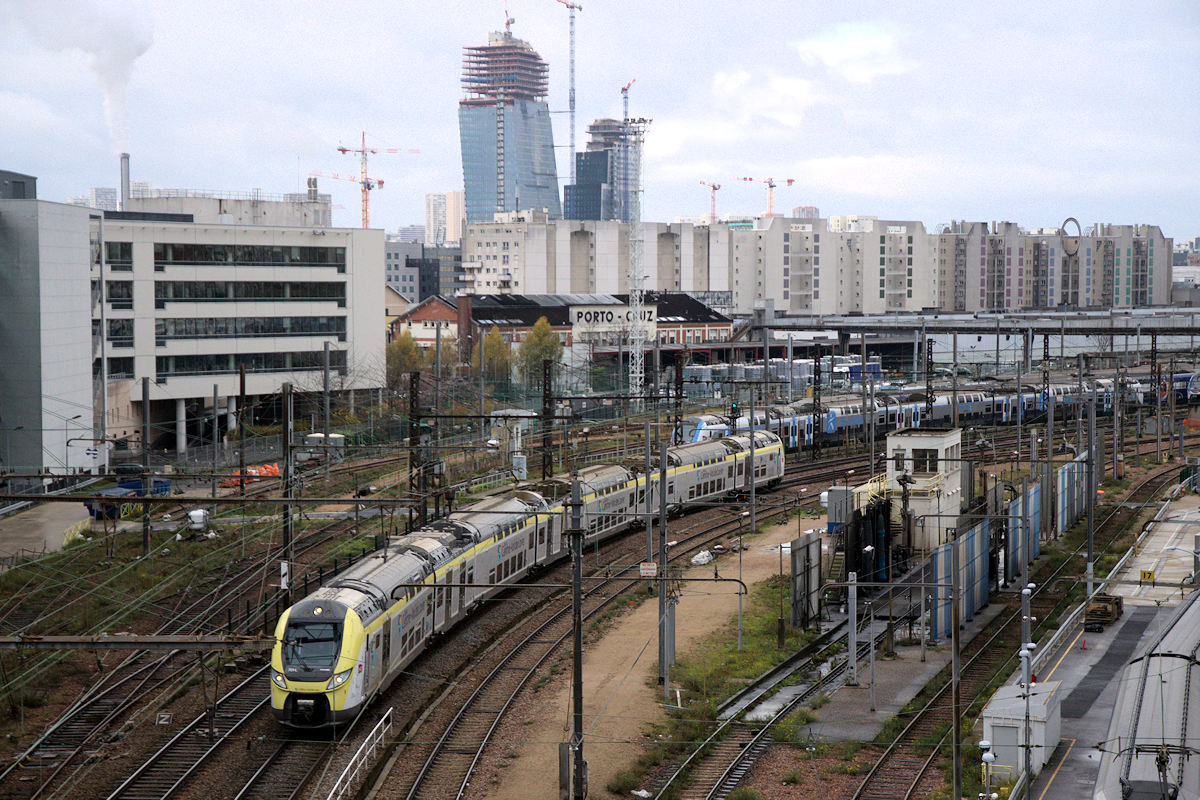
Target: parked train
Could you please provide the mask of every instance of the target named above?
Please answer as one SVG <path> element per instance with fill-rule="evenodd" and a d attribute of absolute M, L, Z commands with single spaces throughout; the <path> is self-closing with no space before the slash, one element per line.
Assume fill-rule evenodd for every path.
<path fill-rule="evenodd" d="M 364 705 L 420 654 L 430 639 L 460 622 L 475 606 L 502 590 L 501 584 L 517 581 L 543 565 L 567 555 L 571 480 L 562 476 L 527 484 L 473 503 L 412 533 L 391 540 L 381 552 L 341 574 L 285 611 L 277 625 L 271 664 L 271 705 L 276 718 L 284 725 L 298 728 L 327 727 L 351 720 Z M 768 431 L 723 438 L 668 448 L 666 498 L 669 511 L 718 500 L 748 488 L 752 447 L 754 486 L 771 487 L 781 480 L 785 467 L 782 441 Z M 659 507 L 661 489 L 657 464 L 649 478 L 622 465 L 598 465 L 579 470 L 586 541 L 606 538 L 632 526 L 636 510 Z"/>
<path fill-rule="evenodd" d="M 1107 735 L 1100 747 L 1099 765 L 1093 797 L 1103 800 L 1124 800 L 1128 798 L 1200 798 L 1200 773 L 1195 764 L 1196 742 L 1200 735 L 1200 715 L 1194 713 L 1195 699 L 1191 697 L 1200 681 L 1200 596 L 1193 592 L 1183 601 L 1171 620 L 1130 659 L 1119 676 L 1117 695 Z"/>
<path fill-rule="evenodd" d="M 870 410 L 864 415 L 861 400 L 844 397 L 832 401 L 821 409 L 815 432 L 811 401 L 806 400 L 788 405 L 773 405 L 754 411 L 754 430 L 769 430 L 779 436 L 788 450 L 808 448 L 823 441 L 840 442 L 848 434 L 860 438 L 864 432 L 864 419 L 869 420 Z M 1073 409 L 1079 401 L 1079 383 L 1050 385 L 1047 391 L 1040 387 L 1026 386 L 1023 391 L 995 392 L 966 387 L 957 393 L 959 424 L 1005 424 L 1015 422 L 1020 408 L 1021 419 L 1031 422 L 1043 417 L 1048 404 L 1047 396 L 1053 397 L 1057 409 Z M 948 392 L 937 395 L 929 411 L 924 398 L 906 400 L 877 393 L 875 400 L 875 422 L 877 434 L 896 429 L 926 425 L 949 425 L 953 417 L 954 396 Z M 720 438 L 731 433 L 745 433 L 751 429 L 749 414 L 738 413 L 731 427 L 730 415 L 711 413 L 683 418 L 681 435 L 684 442 L 697 442 Z M 1111 414 L 1116 386 L 1114 379 L 1096 379 L 1084 384 L 1084 403 L 1090 398 L 1093 382 L 1096 388 L 1098 414 Z M 1154 404 L 1160 395 L 1169 397 L 1166 379 L 1157 390 L 1137 382 L 1126 382 L 1126 394 L 1131 404 Z M 1200 399 L 1200 381 L 1195 373 L 1179 373 L 1173 380 L 1178 402 Z"/>

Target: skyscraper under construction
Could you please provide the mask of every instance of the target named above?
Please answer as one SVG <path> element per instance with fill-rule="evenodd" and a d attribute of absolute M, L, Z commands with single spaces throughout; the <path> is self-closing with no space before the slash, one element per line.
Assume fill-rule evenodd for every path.
<path fill-rule="evenodd" d="M 551 219 L 561 217 L 561 209 L 551 123 L 546 97 L 548 89 L 548 65 L 528 43 L 516 38 L 508 30 L 489 33 L 488 45 L 464 48 L 462 85 L 467 96 L 460 101 L 459 118 L 467 222 L 490 221 L 495 212 L 534 208 L 547 210 Z"/>

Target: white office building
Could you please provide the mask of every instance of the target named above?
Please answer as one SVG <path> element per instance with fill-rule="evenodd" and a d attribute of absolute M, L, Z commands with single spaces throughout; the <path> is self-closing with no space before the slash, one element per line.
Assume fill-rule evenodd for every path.
<path fill-rule="evenodd" d="M 384 231 L 374 229 L 311 227 L 303 202 L 289 225 L 221 224 L 210 212 L 230 205 L 195 204 L 200 198 L 173 198 L 163 204 L 175 213 L 157 213 L 150 199 L 138 203 L 139 211 L 109 214 L 104 219 L 105 260 L 104 269 L 105 302 L 93 305 L 92 318 L 105 337 L 94 352 L 98 360 L 103 349 L 108 380 L 109 434 L 133 442 L 138 440 L 142 402 L 149 402 L 155 430 L 171 429 L 172 437 L 157 435 L 151 445 L 186 451 L 189 437 L 211 416 L 214 387 L 219 398 L 217 412 L 231 429 L 236 423 L 240 368 L 245 367 L 248 398 L 276 394 L 285 381 L 310 392 L 321 386 L 325 343 L 331 343 L 332 386 L 340 392 L 378 388 L 384 376 Z M 294 204 L 287 200 L 266 209 L 262 200 L 249 200 L 264 217 L 285 223 Z M 144 397 L 141 378 L 149 378 L 150 395 Z M 186 207 L 198 212 L 195 220 L 177 210 Z M 93 264 L 93 278 L 99 282 L 101 265 Z"/>

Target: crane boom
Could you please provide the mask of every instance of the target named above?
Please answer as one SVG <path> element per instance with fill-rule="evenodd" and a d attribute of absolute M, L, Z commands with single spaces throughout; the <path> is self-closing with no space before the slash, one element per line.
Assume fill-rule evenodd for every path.
<path fill-rule="evenodd" d="M 750 182 L 758 182 L 766 185 L 768 197 L 767 211 L 766 215 L 769 217 L 774 216 L 773 209 L 773 194 L 774 190 L 778 185 L 773 178 L 768 178 L 764 179 L 749 177 L 743 177 L 738 180 Z M 795 179 L 784 179 L 784 185 L 790 186 L 795 183 Z"/>
<path fill-rule="evenodd" d="M 721 185 L 717 183 L 701 180 L 700 184 L 710 188 L 711 192 L 711 209 L 709 221 L 710 226 L 715 225 L 717 217 L 716 212 L 716 192 L 721 189 Z"/>

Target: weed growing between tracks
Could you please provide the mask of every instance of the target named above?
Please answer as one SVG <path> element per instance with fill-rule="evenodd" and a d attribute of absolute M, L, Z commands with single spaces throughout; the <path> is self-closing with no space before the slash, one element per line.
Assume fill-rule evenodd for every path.
<path fill-rule="evenodd" d="M 743 650 L 738 652 L 736 626 L 730 626 L 706 638 L 693 647 L 687 655 L 679 660 L 672 670 L 672 677 L 686 690 L 690 702 L 718 705 L 776 664 L 786 655 L 796 651 L 815 638 L 808 632 L 787 628 L 783 650 L 777 649 L 777 621 L 782 587 L 785 615 L 790 607 L 790 594 L 787 580 L 775 575 L 766 581 L 751 588 L 749 596 L 744 602 L 743 625 Z"/>

